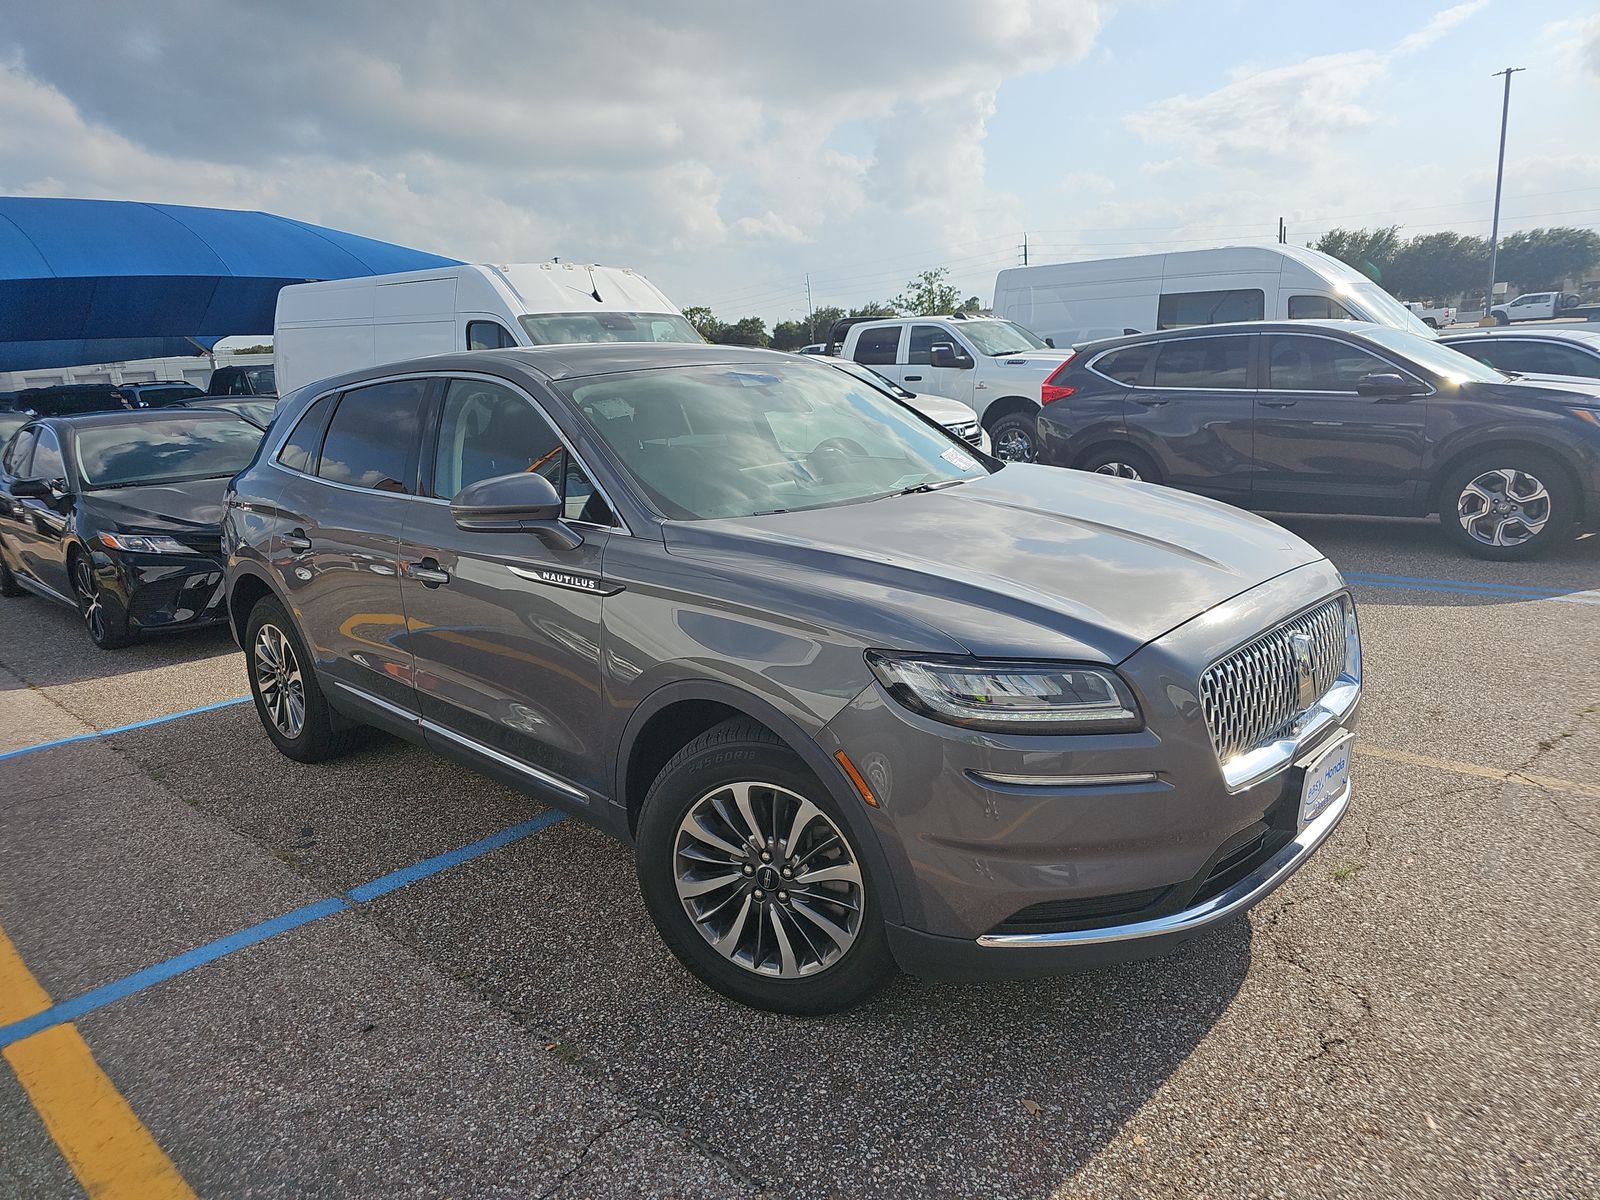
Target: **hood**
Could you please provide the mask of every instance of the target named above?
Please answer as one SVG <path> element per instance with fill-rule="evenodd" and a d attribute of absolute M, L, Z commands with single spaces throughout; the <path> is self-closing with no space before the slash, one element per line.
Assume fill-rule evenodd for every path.
<path fill-rule="evenodd" d="M 989 360 L 999 366 L 1019 370 L 1035 371 L 1047 376 L 1073 355 L 1074 351 L 1067 349 L 1046 349 L 1017 352 L 993 357 Z"/>
<path fill-rule="evenodd" d="M 229 482 L 228 478 L 215 478 L 161 485 L 123 487 L 83 493 L 83 502 L 92 512 L 98 524 L 107 529 L 175 535 L 188 534 L 209 537 L 219 536 L 223 496 Z"/>
<path fill-rule="evenodd" d="M 969 406 L 959 401 L 935 395 L 918 393 L 903 402 L 929 418 L 945 426 L 975 422 L 977 418 L 976 412 Z"/>
<path fill-rule="evenodd" d="M 1527 374 L 1503 383 L 1492 383 L 1472 381 L 1461 385 L 1462 394 L 1478 398 L 1502 398 L 1514 401 L 1548 401 L 1564 406 L 1576 404 L 1586 407 L 1600 407 L 1600 380 L 1573 377 Z"/>
<path fill-rule="evenodd" d="M 754 573 L 773 586 L 829 591 L 841 616 L 860 606 L 891 609 L 893 617 L 872 628 L 870 613 L 856 618 L 868 642 L 883 629 L 925 628 L 979 656 L 1119 662 L 1149 641 L 1262 582 L 1323 557 L 1288 530 L 1230 506 L 1171 490 L 1050 467 L 1013 464 L 990 476 L 943 490 L 815 510 L 731 520 L 668 523 L 665 534 L 669 553 Z M 879 643 L 887 648 L 935 650 L 943 646 Z"/>

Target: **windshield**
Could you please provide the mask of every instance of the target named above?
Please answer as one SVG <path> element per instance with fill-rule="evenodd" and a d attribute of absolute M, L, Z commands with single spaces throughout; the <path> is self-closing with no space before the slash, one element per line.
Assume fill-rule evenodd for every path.
<path fill-rule="evenodd" d="M 960 330 L 982 354 L 994 357 L 1031 350 L 1049 349 L 1045 342 L 1028 330 L 1012 322 L 1003 320 L 966 320 L 957 324 Z"/>
<path fill-rule="evenodd" d="M 948 485 L 983 476 L 988 472 L 966 445 L 917 417 L 880 391 L 836 370 L 795 363 L 788 365 L 685 367 L 613 375 L 569 382 L 563 389 L 658 511 L 672 519 L 716 519 L 829 506 L 879 498 L 913 488 Z"/>
<path fill-rule="evenodd" d="M 864 365 L 851 360 L 840 359 L 829 361 L 835 368 L 853 376 L 870 385 L 902 398 L 912 398 L 914 394 L 887 377 Z"/>
<path fill-rule="evenodd" d="M 534 345 L 621 342 L 648 342 L 704 344 L 704 340 L 685 318 L 677 314 L 601 311 L 522 315 L 519 320 Z"/>
<path fill-rule="evenodd" d="M 1498 383 L 1507 381 L 1508 376 L 1430 337 L 1418 337 L 1404 331 L 1383 327 L 1364 329 L 1364 334 L 1375 342 L 1402 355 L 1417 365 L 1457 383 L 1470 381 Z"/>
<path fill-rule="evenodd" d="M 1413 312 L 1378 285 L 1370 282 L 1349 284 L 1339 283 L 1336 290 L 1357 304 L 1367 320 L 1430 339 L 1435 336 L 1435 332 Z"/>
<path fill-rule="evenodd" d="M 156 420 L 79 427 L 74 441 L 80 479 L 86 489 L 172 482 L 187 479 L 233 476 L 251 462 L 262 437 L 262 430 L 240 418 L 219 414 L 212 416 L 195 414 Z"/>

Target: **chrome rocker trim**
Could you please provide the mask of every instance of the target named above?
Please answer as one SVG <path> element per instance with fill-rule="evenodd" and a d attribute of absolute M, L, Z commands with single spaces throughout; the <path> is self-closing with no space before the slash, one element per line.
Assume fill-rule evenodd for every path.
<path fill-rule="evenodd" d="M 976 939 L 979 947 L 1005 949 L 1038 949 L 1079 947 L 1131 941 L 1153 937 L 1194 933 L 1233 917 L 1259 902 L 1294 874 L 1338 825 L 1349 807 L 1353 790 L 1348 784 L 1342 794 L 1277 854 L 1223 892 L 1194 907 L 1162 917 L 1128 924 L 1072 931 L 1022 934 L 987 934 Z"/>

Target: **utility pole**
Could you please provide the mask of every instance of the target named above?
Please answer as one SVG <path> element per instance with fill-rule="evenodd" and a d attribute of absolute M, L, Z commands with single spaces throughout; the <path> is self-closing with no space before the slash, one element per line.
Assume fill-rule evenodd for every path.
<path fill-rule="evenodd" d="M 813 340 L 815 335 L 813 312 L 812 295 L 809 273 L 805 274 L 805 286 L 807 298 L 808 322 L 807 320 L 808 341 Z"/>
<path fill-rule="evenodd" d="M 1278 244 L 1286 244 L 1287 237 L 1286 234 L 1286 223 L 1283 217 L 1280 216 L 1278 223 Z"/>
<path fill-rule="evenodd" d="M 1504 92 L 1490 247 L 1488 287 L 1485 294 L 1484 318 L 1487 322 L 1492 307 L 1496 270 L 1498 235 L 1508 117 L 1512 75 L 1525 69 L 1509 67 L 1494 74 L 1504 76 Z"/>
<path fill-rule="evenodd" d="M 1024 231 L 1021 249 L 1022 257 L 1022 265 L 1027 266 L 1029 262 L 1028 234 Z"/>

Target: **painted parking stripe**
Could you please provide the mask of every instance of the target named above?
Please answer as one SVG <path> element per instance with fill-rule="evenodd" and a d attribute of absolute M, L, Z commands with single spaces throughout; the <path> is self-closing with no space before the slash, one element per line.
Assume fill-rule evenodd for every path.
<path fill-rule="evenodd" d="M 0 1026 L 0 1049 L 54 1026 L 70 1021 L 275 936 L 393 892 L 525 838 L 562 820 L 565 814 L 551 809 L 536 817 L 466 845 L 380 877 L 352 889 L 343 896 L 326 898 L 215 940 L 77 996 L 26 1015 L 19 1014 Z"/>
<path fill-rule="evenodd" d="M 1600 607 L 1600 593 L 1586 592 L 1523 591 L 1497 585 L 1484 585 L 1462 582 L 1407 582 L 1398 578 L 1368 577 L 1346 572 L 1345 579 L 1354 586 L 1396 590 L 1473 595 L 1505 599 L 1556 602 Z"/>
<path fill-rule="evenodd" d="M 1529 784 L 1544 790 L 1600 798 L 1600 785 L 1529 773 L 1524 771 L 1488 767 L 1477 764 L 1432 757 L 1395 749 L 1375 746 L 1359 741 L 1356 748 L 1360 754 L 1401 764 L 1424 767 L 1470 777 L 1502 782 L 1506 781 Z"/>
<path fill-rule="evenodd" d="M 251 696 L 244 696 L 213 703 L 159 717 L 151 718 L 116 727 L 88 732 L 7 751 L 0 753 L 0 761 L 60 746 L 89 741 L 163 724 L 210 712 L 243 704 L 251 700 Z"/>
<path fill-rule="evenodd" d="M 1500 590 L 1549 596 L 1568 595 L 1600 599 L 1600 590 L 1577 590 L 1551 587 L 1547 585 L 1530 585 L 1507 583 L 1499 581 L 1483 581 L 1440 578 L 1403 576 L 1369 572 L 1351 572 L 1347 577 L 1373 581 L 1420 584 L 1442 586 L 1461 586 L 1482 587 Z"/>
<path fill-rule="evenodd" d="M 88 1196 L 98 1200 L 195 1200 L 195 1195 L 171 1161 L 94 1058 L 74 1024 L 59 1023 L 6 1045 L 2 1053 L 58 1149 Z M 50 1006 L 50 998 L 26 967 L 4 931 L 0 929 L 0 1022 Z"/>

